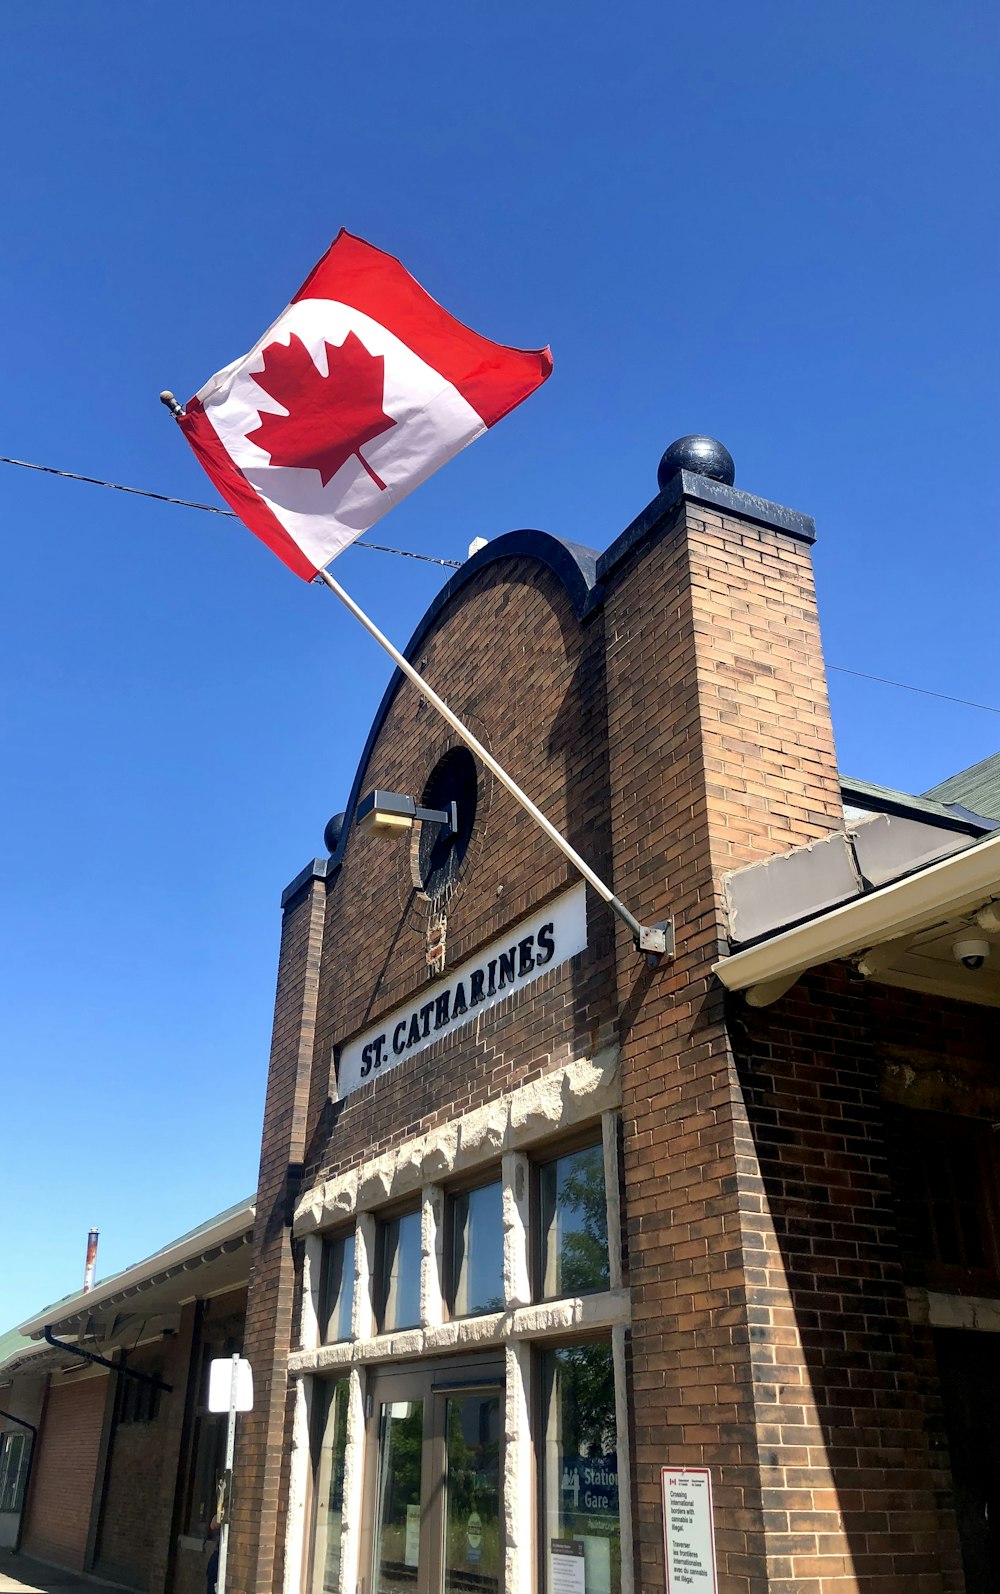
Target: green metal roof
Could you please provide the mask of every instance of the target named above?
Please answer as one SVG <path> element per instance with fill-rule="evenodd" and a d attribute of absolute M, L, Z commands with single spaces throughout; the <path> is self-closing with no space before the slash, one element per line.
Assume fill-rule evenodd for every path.
<path fill-rule="evenodd" d="M 950 777 L 925 793 L 926 797 L 945 803 L 959 803 L 974 812 L 995 819 L 1000 819 L 1000 753 L 997 753 Z"/>
<path fill-rule="evenodd" d="M 842 777 L 840 784 L 844 804 L 877 812 L 891 812 L 973 834 L 991 829 L 990 824 L 976 825 L 974 815 L 981 815 L 985 821 L 997 816 L 958 796 L 944 799 L 939 796 L 939 788 L 921 797 L 865 781 Z M 959 815 L 946 805 L 946 801 L 959 803 L 973 813 Z"/>

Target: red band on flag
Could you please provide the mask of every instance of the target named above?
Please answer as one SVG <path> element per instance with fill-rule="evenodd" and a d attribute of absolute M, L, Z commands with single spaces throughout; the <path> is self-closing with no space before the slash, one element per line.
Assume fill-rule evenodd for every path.
<path fill-rule="evenodd" d="M 230 458 L 215 430 L 205 415 L 200 401 L 195 397 L 188 403 L 185 414 L 177 418 L 178 422 L 195 454 L 220 493 L 242 522 L 300 577 L 310 582 L 317 573 L 318 566 L 310 562 L 303 551 Z"/>
<path fill-rule="evenodd" d="M 397 259 L 343 229 L 290 302 L 294 303 L 311 298 L 329 298 L 349 305 L 387 327 L 405 328 L 405 340 L 409 347 L 450 382 L 480 416 L 487 427 L 492 427 L 549 377 L 553 364 L 550 350 L 522 351 L 492 342 L 459 322 L 428 294 Z"/>

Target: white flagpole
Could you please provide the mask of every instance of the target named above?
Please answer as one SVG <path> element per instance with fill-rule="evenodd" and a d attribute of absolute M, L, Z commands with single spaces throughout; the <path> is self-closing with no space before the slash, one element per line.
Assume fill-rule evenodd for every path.
<path fill-rule="evenodd" d="M 631 930 L 636 947 L 653 962 L 662 955 L 674 956 L 673 919 L 661 925 L 643 926 L 575 850 L 486 749 L 332 576 L 324 569 L 319 569 L 316 577 L 329 588 L 391 658 L 397 666 L 546 834 L 613 911 Z M 160 394 L 160 400 L 177 420 L 183 418 L 185 411 L 172 392 L 165 390 Z"/>
<path fill-rule="evenodd" d="M 666 953 L 673 955 L 672 926 L 642 926 L 639 922 L 498 763 L 487 750 L 340 585 L 324 568 L 317 575 L 393 660 L 396 665 L 548 836 L 598 894 L 630 928 L 638 950 L 656 956 Z"/>

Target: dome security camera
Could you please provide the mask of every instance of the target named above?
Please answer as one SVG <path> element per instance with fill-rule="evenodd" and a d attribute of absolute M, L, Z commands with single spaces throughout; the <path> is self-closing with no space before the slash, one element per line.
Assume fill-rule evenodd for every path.
<path fill-rule="evenodd" d="M 982 936 L 969 936 L 956 939 L 952 948 L 954 957 L 967 969 L 973 971 L 981 969 L 990 956 L 991 950 L 990 942 Z"/>

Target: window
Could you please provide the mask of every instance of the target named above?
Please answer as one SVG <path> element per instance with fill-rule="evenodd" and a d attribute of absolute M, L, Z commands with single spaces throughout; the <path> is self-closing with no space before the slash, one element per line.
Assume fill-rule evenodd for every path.
<path fill-rule="evenodd" d="M 546 1594 L 571 1586 L 591 1594 L 621 1594 L 621 1556 L 614 1373 L 611 1346 L 604 1343 L 586 1343 L 542 1353 L 543 1440 L 541 1542 L 544 1569 L 542 1587 Z M 572 1573 L 564 1564 L 569 1559 L 575 1563 Z"/>
<path fill-rule="evenodd" d="M 18 1512 L 22 1509 L 30 1449 L 28 1433 L 21 1431 L 16 1433 L 6 1432 L 0 1435 L 0 1512 Z"/>
<path fill-rule="evenodd" d="M 188 1490 L 184 1520 L 185 1531 L 192 1536 L 206 1538 L 216 1512 L 218 1483 L 224 1471 L 228 1413 L 213 1413 L 208 1410 L 208 1390 L 211 1360 L 230 1356 L 240 1351 L 242 1341 L 231 1335 L 225 1338 L 206 1342 L 202 1345 L 197 1407 L 195 1411 L 190 1458 Z"/>
<path fill-rule="evenodd" d="M 449 1312 L 453 1317 L 503 1310 L 505 1302 L 503 1280 L 503 1187 L 499 1180 L 451 1195 L 449 1199 L 446 1239 L 449 1260 L 447 1294 Z"/>
<path fill-rule="evenodd" d="M 319 1408 L 316 1504 L 316 1523 L 314 1545 L 313 1594 L 340 1594 L 340 1570 L 349 1380 L 343 1378 L 321 1386 L 322 1393 Z"/>
<path fill-rule="evenodd" d="M 383 1221 L 378 1228 L 376 1314 L 380 1333 L 417 1325 L 420 1317 L 421 1214 L 418 1209 Z"/>
<path fill-rule="evenodd" d="M 353 1231 L 324 1242 L 321 1272 L 319 1326 L 321 1343 L 328 1343 L 346 1340 L 351 1337 L 355 1272 L 355 1235 Z"/>
<path fill-rule="evenodd" d="M 537 1183 L 539 1227 L 538 1295 L 543 1299 L 594 1292 L 611 1287 L 603 1148 L 600 1143 L 570 1152 L 539 1166 Z"/>
<path fill-rule="evenodd" d="M 160 1370 L 143 1369 L 144 1377 L 138 1378 L 123 1371 L 119 1375 L 118 1402 L 118 1424 L 154 1422 L 158 1414 L 160 1390 L 157 1385 L 145 1380 L 162 1377 Z"/>
<path fill-rule="evenodd" d="M 890 1140 L 904 1249 L 908 1254 L 908 1272 L 932 1288 L 996 1293 L 1000 1284 L 1000 1218 L 996 1137 L 989 1122 L 906 1109 L 889 1114 Z"/>

